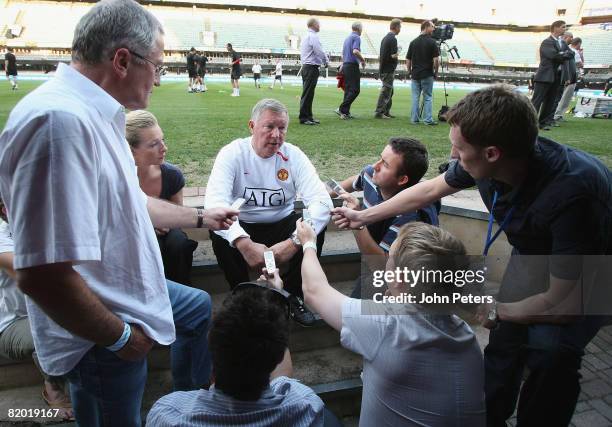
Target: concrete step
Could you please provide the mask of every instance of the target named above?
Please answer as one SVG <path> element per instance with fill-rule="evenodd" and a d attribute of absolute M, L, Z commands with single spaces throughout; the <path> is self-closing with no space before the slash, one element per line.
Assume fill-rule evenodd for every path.
<path fill-rule="evenodd" d="M 313 327 L 305 328 L 292 321 L 291 327 L 290 350 L 294 352 L 307 351 L 317 349 L 323 349 L 339 344 L 339 333 L 330 327 L 326 323 L 319 319 Z M 41 383 L 41 376 L 31 359 L 21 362 L 11 362 L 0 366 L 0 390 L 4 390 L 28 386 L 33 386 Z M 164 370 L 170 367 L 170 357 L 169 346 L 156 346 L 149 354 L 148 359 L 149 371 Z M 224 299 L 229 295 L 229 291 L 211 294 L 213 306 L 213 315 L 221 305 Z M 337 289 L 346 294 L 350 294 L 353 285 L 352 281 L 333 283 Z"/>
<path fill-rule="evenodd" d="M 354 280 L 359 276 L 361 257 L 351 231 L 336 231 L 327 232 L 322 254 L 321 262 L 330 282 Z M 211 240 L 198 240 L 198 246 L 195 252 L 192 270 L 192 286 L 205 290 L 211 294 L 226 292 L 229 288 L 222 271 L 219 267 L 212 248 Z M 255 279 L 260 276 L 258 272 L 251 272 L 251 278 Z"/>

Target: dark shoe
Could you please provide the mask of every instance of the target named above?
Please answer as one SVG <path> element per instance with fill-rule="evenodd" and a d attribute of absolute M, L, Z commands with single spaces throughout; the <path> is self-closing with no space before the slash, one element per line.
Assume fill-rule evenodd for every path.
<path fill-rule="evenodd" d="M 384 114 L 375 114 L 375 116 L 374 117 L 378 119 L 389 119 L 390 117 Z"/>
<path fill-rule="evenodd" d="M 320 124 L 320 121 L 316 119 L 313 119 L 309 120 L 316 124 L 318 124 L 316 125 Z"/>
<path fill-rule="evenodd" d="M 549 125 L 540 125 L 539 128 L 541 130 L 550 131 L 551 129 Z"/>
<path fill-rule="evenodd" d="M 389 113 L 386 113 L 386 115 L 387 117 L 392 119 L 397 117 L 395 117 L 395 116 Z"/>
<path fill-rule="evenodd" d="M 438 122 L 432 121 L 430 122 L 424 122 L 425 125 L 432 126 L 438 125 Z"/>
<path fill-rule="evenodd" d="M 317 124 L 313 121 L 308 120 L 306 121 L 301 121 L 300 124 L 307 125 L 315 125 Z"/>
<path fill-rule="evenodd" d="M 313 326 L 316 320 L 314 315 L 305 305 L 301 298 L 294 295 L 289 296 L 290 310 L 291 318 L 301 325 L 306 327 Z"/>

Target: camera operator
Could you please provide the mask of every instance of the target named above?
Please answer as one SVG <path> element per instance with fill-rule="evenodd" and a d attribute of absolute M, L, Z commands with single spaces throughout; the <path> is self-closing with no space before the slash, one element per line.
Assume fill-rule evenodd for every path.
<path fill-rule="evenodd" d="M 421 115 L 419 110 L 421 93 L 423 93 L 423 116 L 422 121 L 427 125 L 435 125 L 438 123 L 433 120 L 432 113 L 432 100 L 433 82 L 438 73 L 440 54 L 440 50 L 438 45 L 432 37 L 435 27 L 432 21 L 424 21 L 421 25 L 421 34 L 410 43 L 406 58 L 406 65 L 407 71 L 411 78 L 412 103 L 411 112 L 411 123 L 415 124 L 420 121 Z"/>

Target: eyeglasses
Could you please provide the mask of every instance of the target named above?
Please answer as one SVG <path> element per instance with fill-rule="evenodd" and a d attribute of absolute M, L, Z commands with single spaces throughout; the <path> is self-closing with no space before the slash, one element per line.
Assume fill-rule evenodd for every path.
<path fill-rule="evenodd" d="M 279 302 L 281 301 L 286 307 L 286 315 L 288 319 L 290 316 L 290 306 L 289 299 L 291 294 L 283 289 L 278 289 L 267 285 L 266 282 L 244 282 L 239 284 L 233 288 L 232 293 L 233 295 L 240 291 L 247 289 L 251 289 L 256 288 L 263 289 L 271 291 L 277 295 Z"/>
<path fill-rule="evenodd" d="M 160 77 L 166 74 L 166 67 L 162 65 L 157 65 L 153 62 L 145 57 L 129 49 L 127 49 L 132 55 L 153 65 L 155 69 L 155 74 Z"/>

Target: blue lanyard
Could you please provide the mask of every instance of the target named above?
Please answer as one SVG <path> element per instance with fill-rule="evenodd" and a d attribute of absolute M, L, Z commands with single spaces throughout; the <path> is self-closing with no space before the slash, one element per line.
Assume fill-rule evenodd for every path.
<path fill-rule="evenodd" d="M 510 220 L 512 216 L 514 209 L 514 205 L 509 209 L 495 234 L 491 237 L 494 220 L 493 211 L 497 200 L 498 194 L 496 190 L 493 196 L 493 200 L 489 215 L 488 224 L 487 234 L 483 251 L 483 256 L 487 255 L 490 247 L 493 243 L 498 237 Z"/>

